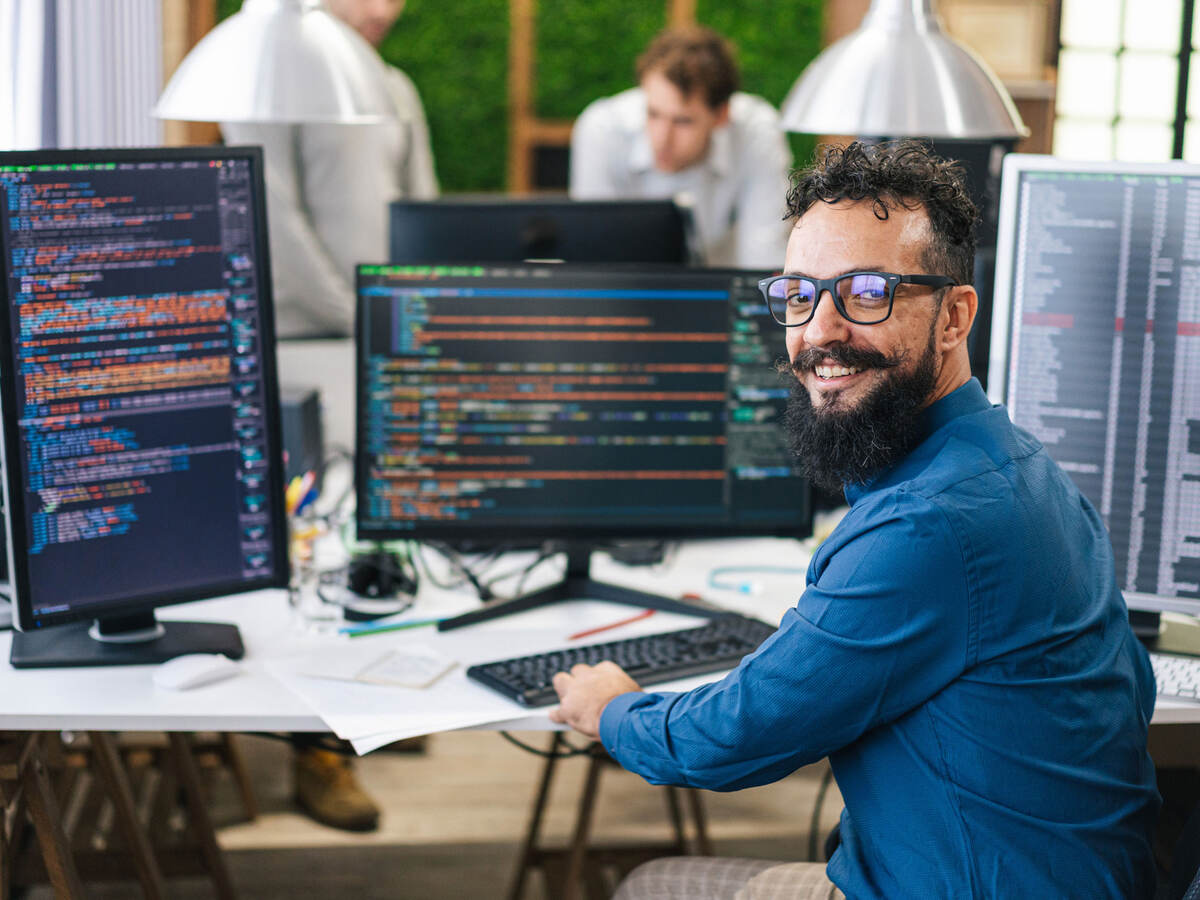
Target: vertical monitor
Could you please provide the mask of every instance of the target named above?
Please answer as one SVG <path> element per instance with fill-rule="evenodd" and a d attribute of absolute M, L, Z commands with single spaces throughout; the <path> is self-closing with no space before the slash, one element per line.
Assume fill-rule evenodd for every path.
<path fill-rule="evenodd" d="M 364 266 L 359 268 L 357 491 L 359 534 L 367 537 L 483 541 L 766 535 L 804 536 L 810 530 L 808 489 L 789 450 L 782 421 L 788 390 L 773 364 L 785 355 L 783 329 L 772 320 L 756 284 L 761 272 L 686 269 L 608 270 L 551 265 L 434 267 Z"/>
<path fill-rule="evenodd" d="M 1177 163 L 1154 164 L 1070 162 L 1049 157 L 1009 155 L 1003 172 L 989 390 L 994 400 L 1006 403 L 1015 423 L 1036 435 L 1099 511 L 1111 535 L 1119 584 L 1131 610 L 1200 612 L 1200 167 Z"/>
<path fill-rule="evenodd" d="M 152 610 L 166 604 L 286 584 L 287 567 L 277 392 L 260 152 L 255 148 L 185 148 L 111 151 L 46 151 L 0 154 L 0 286 L 5 304 L 0 324 L 0 410 L 3 416 L 4 486 L 11 527 L 10 556 L 18 626 L 12 657 L 16 666 L 148 662 L 195 650 L 241 651 L 202 623 L 156 623 Z M 80 620 L 95 621 L 89 638 L 79 627 L 55 627 Z"/>

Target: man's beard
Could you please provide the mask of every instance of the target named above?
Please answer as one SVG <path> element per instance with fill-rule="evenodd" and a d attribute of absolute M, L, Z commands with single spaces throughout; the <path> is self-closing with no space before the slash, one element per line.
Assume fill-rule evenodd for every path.
<path fill-rule="evenodd" d="M 802 470 L 812 483 L 825 491 L 840 491 L 845 485 L 862 483 L 907 455 L 920 440 L 919 416 L 935 386 L 937 375 L 934 333 L 913 371 L 905 373 L 898 370 L 907 356 L 887 356 L 877 351 L 842 345 L 801 352 L 794 363 L 781 362 L 778 370 L 791 380 L 789 404 L 785 418 L 790 448 L 798 458 Z M 832 361 L 843 366 L 884 370 L 884 378 L 848 410 L 835 409 L 840 399 L 837 393 L 815 407 L 809 392 L 795 373 L 808 370 L 818 361 Z"/>

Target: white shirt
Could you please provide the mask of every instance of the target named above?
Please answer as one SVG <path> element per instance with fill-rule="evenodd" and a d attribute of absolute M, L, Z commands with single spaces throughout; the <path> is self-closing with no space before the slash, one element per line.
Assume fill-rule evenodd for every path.
<path fill-rule="evenodd" d="M 273 278 L 276 331 L 279 338 L 352 335 L 355 311 L 354 265 L 388 261 L 388 203 L 398 199 L 434 199 L 438 191 L 427 124 L 416 88 L 407 76 L 389 65 L 387 87 L 395 105 L 397 119 L 369 125 L 230 123 L 221 125 L 227 144 L 260 144 L 264 151 L 269 239 Z"/>
<path fill-rule="evenodd" d="M 575 199 L 642 198 L 673 198 L 691 208 L 705 263 L 712 266 L 728 265 L 765 269 L 782 267 L 789 225 L 784 219 L 792 157 L 775 109 L 762 98 L 739 92 L 731 96 L 729 123 L 713 131 L 707 153 L 700 161 L 677 173 L 657 171 L 646 130 L 646 100 L 640 87 L 592 102 L 576 120 L 571 139 L 570 196 Z"/>

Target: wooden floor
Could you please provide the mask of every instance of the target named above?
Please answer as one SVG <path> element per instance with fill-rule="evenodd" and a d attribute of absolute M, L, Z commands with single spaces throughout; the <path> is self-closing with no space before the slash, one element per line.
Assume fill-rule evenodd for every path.
<path fill-rule="evenodd" d="M 503 897 L 511 878 L 516 855 L 527 821 L 542 761 L 491 732 L 459 732 L 432 736 L 423 754 L 377 752 L 357 762 L 361 780 L 385 812 L 379 830 L 368 834 L 350 834 L 316 824 L 297 811 L 291 798 L 290 747 L 277 741 L 248 736 L 237 739 L 252 772 L 260 813 L 254 823 L 239 822 L 241 807 L 231 778 L 221 778 L 214 787 L 214 806 L 221 842 L 240 896 L 257 900 L 333 897 L 450 899 Z M 705 794 L 710 833 L 719 854 L 788 859 L 808 859 L 810 818 L 825 764 L 806 768 L 777 784 L 729 794 Z M 603 774 L 594 835 L 601 842 L 661 840 L 669 835 L 662 791 L 614 767 Z M 564 842 L 571 831 L 586 761 L 570 759 L 560 765 L 544 831 L 548 842 Z M 173 879 L 170 896 L 188 900 L 213 896 L 209 885 L 201 879 Z M 139 896 L 134 884 L 91 884 L 88 892 L 99 900 Z M 822 806 L 818 833 L 823 837 L 836 821 L 842 802 L 832 786 Z M 516 736 L 541 748 L 547 741 L 546 733 L 524 733 Z M 525 893 L 527 898 L 545 897 L 541 881 L 534 877 Z M 40 888 L 27 893 L 28 900 L 46 900 L 52 893 Z"/>

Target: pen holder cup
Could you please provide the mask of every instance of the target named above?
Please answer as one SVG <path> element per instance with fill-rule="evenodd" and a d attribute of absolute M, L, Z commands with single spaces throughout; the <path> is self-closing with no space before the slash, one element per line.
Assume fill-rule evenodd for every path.
<path fill-rule="evenodd" d="M 318 543 L 326 537 L 327 533 L 321 520 L 317 517 L 294 515 L 289 518 L 289 548 L 290 574 L 288 600 L 294 622 L 307 630 L 330 631 L 339 624 L 341 611 L 338 605 L 327 603 L 322 599 L 320 573 L 316 561 L 316 550 Z"/>

